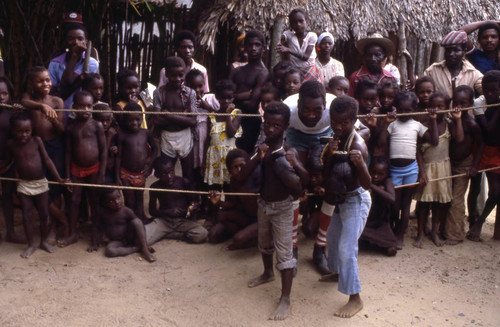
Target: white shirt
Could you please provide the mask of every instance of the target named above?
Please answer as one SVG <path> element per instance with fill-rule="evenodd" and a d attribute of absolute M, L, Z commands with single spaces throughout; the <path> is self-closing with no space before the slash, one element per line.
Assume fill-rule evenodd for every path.
<path fill-rule="evenodd" d="M 318 122 L 314 127 L 309 127 L 303 124 L 298 115 L 298 104 L 299 94 L 295 94 L 290 96 L 283 101 L 290 109 L 290 122 L 289 127 L 293 128 L 301 132 L 308 134 L 318 134 L 324 132 L 330 128 L 330 110 L 329 110 L 331 103 L 335 98 L 335 95 L 326 93 L 326 105 L 324 110 L 322 116 Z"/>
<path fill-rule="evenodd" d="M 422 137 L 428 129 L 428 128 L 419 122 L 412 119 L 405 122 L 397 120 L 389 124 L 387 128 L 390 136 L 390 142 L 389 147 L 390 159 L 416 159 L 417 139 L 418 137 Z"/>

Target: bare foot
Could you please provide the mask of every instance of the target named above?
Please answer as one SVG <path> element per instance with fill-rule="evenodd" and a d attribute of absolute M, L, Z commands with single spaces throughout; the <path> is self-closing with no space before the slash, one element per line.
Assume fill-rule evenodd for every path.
<path fill-rule="evenodd" d="M 338 317 L 345 318 L 349 318 L 353 316 L 360 311 L 363 307 L 363 303 L 358 293 L 355 295 L 351 295 L 349 299 L 348 303 L 341 307 L 334 315 Z"/>
<path fill-rule="evenodd" d="M 49 253 L 53 253 L 55 251 L 54 247 L 49 244 L 45 241 L 40 243 L 40 248 L 44 250 Z"/>
<path fill-rule="evenodd" d="M 27 248 L 20 256 L 23 258 L 28 258 L 30 256 L 35 252 L 36 248 L 35 246 L 31 246 Z"/>
<path fill-rule="evenodd" d="M 290 309 L 290 299 L 287 297 L 282 297 L 280 300 L 278 307 L 275 311 L 269 318 L 269 320 L 283 320 L 288 316 Z"/>
<path fill-rule="evenodd" d="M 456 245 L 462 242 L 461 240 L 455 240 L 447 239 L 445 242 L 446 245 Z"/>
<path fill-rule="evenodd" d="M 417 238 L 415 240 L 412 245 L 417 248 L 418 248 L 422 249 L 423 247 L 423 241 L 422 236 L 417 236 Z"/>
<path fill-rule="evenodd" d="M 338 282 L 339 277 L 338 273 L 333 273 L 325 275 L 324 275 L 320 277 L 318 281 L 323 282 Z"/>
<path fill-rule="evenodd" d="M 155 253 L 156 251 L 153 247 L 149 246 L 148 249 L 150 253 Z"/>
<path fill-rule="evenodd" d="M 65 247 L 72 244 L 77 242 L 79 238 L 78 234 L 76 233 L 71 235 L 65 240 L 61 240 L 63 241 L 58 242 L 58 246 L 61 247 Z"/>
<path fill-rule="evenodd" d="M 439 247 L 443 246 L 445 242 L 439 237 L 438 233 L 433 233 L 435 232 L 431 233 L 431 238 L 434 244 Z"/>
<path fill-rule="evenodd" d="M 389 256 L 395 256 L 397 253 L 397 248 L 395 247 L 390 247 L 386 249 L 386 255 Z"/>
<path fill-rule="evenodd" d="M 260 276 L 250 280 L 248 283 L 248 287 L 251 288 L 258 286 L 262 284 L 270 282 L 275 280 L 275 279 L 274 275 L 262 274 Z"/>
<path fill-rule="evenodd" d="M 17 235 L 18 234 L 13 233 L 11 234 L 7 234 L 5 239 L 6 241 L 7 242 L 19 244 L 26 244 L 26 241 L 25 237 Z"/>
<path fill-rule="evenodd" d="M 404 241 L 402 237 L 400 238 L 398 238 L 397 241 L 397 250 L 402 250 L 404 245 Z"/>
<path fill-rule="evenodd" d="M 467 239 L 477 242 L 481 241 L 480 237 L 482 226 L 482 224 L 476 222 L 470 229 L 468 233 L 466 235 Z"/>
<path fill-rule="evenodd" d="M 157 259 L 148 251 L 147 251 L 141 255 L 147 260 L 147 261 L 151 263 L 156 261 Z"/>

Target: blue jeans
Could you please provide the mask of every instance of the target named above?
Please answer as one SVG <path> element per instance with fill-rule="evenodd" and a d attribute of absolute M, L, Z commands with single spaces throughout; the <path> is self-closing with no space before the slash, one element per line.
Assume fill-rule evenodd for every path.
<path fill-rule="evenodd" d="M 344 203 L 338 205 L 332 217 L 327 233 L 328 263 L 331 271 L 339 274 L 338 289 L 341 293 L 352 295 L 361 292 L 361 287 L 359 279 L 359 273 L 357 261 L 358 249 L 358 240 L 361 235 L 364 228 L 371 205 L 371 197 L 369 191 L 364 191 L 357 195 L 346 198 Z"/>

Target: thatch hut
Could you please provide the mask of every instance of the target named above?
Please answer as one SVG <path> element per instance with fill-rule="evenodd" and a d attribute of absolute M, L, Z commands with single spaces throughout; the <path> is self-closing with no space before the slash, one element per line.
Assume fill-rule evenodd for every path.
<path fill-rule="evenodd" d="M 334 56 L 345 62 L 347 74 L 357 68 L 357 55 L 353 45 L 355 41 L 361 39 L 371 32 L 378 31 L 391 37 L 395 42 L 398 31 L 398 18 L 405 23 L 409 51 L 416 57 L 416 69 L 419 73 L 432 61 L 429 55 L 432 42 L 437 42 L 448 32 L 470 22 L 500 17 L 500 8 L 498 1 L 466 0 L 439 0 L 429 1 L 395 0 L 376 1 L 362 0 L 345 1 L 335 0 L 298 0 L 276 1 L 248 0 L 233 1 L 227 0 L 214 0 L 202 16 L 198 27 L 200 44 L 219 59 L 219 44 L 227 45 L 228 35 L 240 33 L 249 28 L 255 28 L 266 32 L 270 38 L 275 21 L 280 14 L 286 14 L 296 7 L 303 7 L 308 11 L 310 29 L 318 33 L 328 30 L 340 41 L 336 45 Z"/>

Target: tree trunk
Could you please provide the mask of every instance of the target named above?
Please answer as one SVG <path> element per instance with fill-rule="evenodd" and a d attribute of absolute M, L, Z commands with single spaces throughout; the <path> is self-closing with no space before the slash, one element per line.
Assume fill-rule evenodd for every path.
<path fill-rule="evenodd" d="M 407 47 L 406 43 L 406 39 L 405 24 L 402 16 L 399 16 L 398 21 L 398 54 L 397 56 L 399 63 L 398 67 L 401 75 L 400 84 L 403 88 L 405 88 L 408 80 L 407 65 L 406 57 L 403 54 Z"/>
<path fill-rule="evenodd" d="M 280 43 L 282 33 L 285 27 L 285 19 L 283 16 L 279 15 L 277 16 L 276 16 L 274 24 L 272 30 L 271 42 L 270 47 L 270 66 L 271 68 L 275 66 L 281 59 L 279 54 L 278 54 L 276 50 L 276 46 Z"/>

